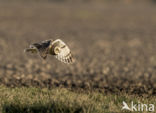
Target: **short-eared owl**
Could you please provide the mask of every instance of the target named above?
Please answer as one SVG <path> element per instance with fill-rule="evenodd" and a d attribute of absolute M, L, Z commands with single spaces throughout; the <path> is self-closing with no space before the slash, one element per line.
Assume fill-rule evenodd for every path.
<path fill-rule="evenodd" d="M 24 51 L 27 52 L 36 53 L 40 53 L 38 54 L 42 57 L 40 58 L 46 59 L 46 58 L 48 54 L 53 55 L 59 60 L 62 62 L 67 63 L 69 64 L 74 62 L 71 52 L 69 48 L 62 40 L 58 39 L 54 40 L 55 41 L 51 40 L 46 40 L 39 43 L 35 43 L 30 45 L 30 47 L 25 49 Z"/>

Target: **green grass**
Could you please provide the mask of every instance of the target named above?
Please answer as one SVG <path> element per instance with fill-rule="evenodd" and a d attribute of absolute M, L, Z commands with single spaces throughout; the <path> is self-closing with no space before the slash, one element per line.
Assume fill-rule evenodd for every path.
<path fill-rule="evenodd" d="M 0 86 L 0 112 L 5 113 L 101 113 L 122 112 L 121 109 L 122 105 L 122 101 L 127 101 L 125 102 L 130 103 L 132 101 L 136 102 L 138 101 L 144 103 L 152 103 L 156 105 L 156 98 L 155 96 L 146 98 L 144 97 L 140 97 L 136 95 L 129 95 L 122 93 L 117 95 L 113 94 L 107 94 L 96 92 L 88 92 L 90 91 L 84 92 L 74 92 L 68 89 L 62 88 L 57 88 L 49 90 L 48 89 L 32 88 L 34 87 L 28 88 L 24 87 L 18 88 L 9 88 L 4 86 Z"/>

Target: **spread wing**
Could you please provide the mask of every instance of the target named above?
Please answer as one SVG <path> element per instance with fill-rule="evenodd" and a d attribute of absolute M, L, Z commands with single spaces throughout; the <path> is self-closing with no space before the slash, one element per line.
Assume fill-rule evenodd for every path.
<path fill-rule="evenodd" d="M 44 59 L 46 59 L 48 52 L 49 46 L 51 42 L 51 40 L 47 40 L 45 41 L 44 41 L 40 43 L 35 43 L 31 45 L 30 46 L 29 48 L 25 49 L 25 52 L 40 53 L 38 54 Z"/>
<path fill-rule="evenodd" d="M 51 45 L 51 48 L 53 52 L 53 54 L 56 58 L 62 62 L 67 63 L 69 64 L 74 62 L 74 61 L 73 57 L 69 48 L 62 40 L 58 39 L 57 39 L 53 41 Z"/>

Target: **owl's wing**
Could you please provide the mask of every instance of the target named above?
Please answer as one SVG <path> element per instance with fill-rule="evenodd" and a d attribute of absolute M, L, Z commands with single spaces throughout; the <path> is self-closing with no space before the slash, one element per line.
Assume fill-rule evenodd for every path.
<path fill-rule="evenodd" d="M 40 43 L 35 43 L 29 46 L 31 47 L 24 50 L 27 52 L 31 51 L 33 53 L 32 51 L 38 52 L 41 57 L 41 58 L 46 59 L 48 52 L 49 47 L 51 40 L 48 40 L 44 41 Z"/>
<path fill-rule="evenodd" d="M 74 62 L 74 61 L 73 57 L 69 48 L 62 40 L 58 39 L 57 39 L 55 40 L 51 43 L 52 52 L 53 51 L 54 52 L 54 56 L 59 60 L 62 62 L 70 64 Z"/>

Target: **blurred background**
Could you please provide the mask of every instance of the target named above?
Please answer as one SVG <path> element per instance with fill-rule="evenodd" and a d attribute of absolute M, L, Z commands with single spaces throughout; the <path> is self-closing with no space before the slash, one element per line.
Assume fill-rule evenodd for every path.
<path fill-rule="evenodd" d="M 106 92 L 113 92 L 124 91 L 129 93 L 146 94 L 156 94 L 156 0 L 78 0 L 25 0 L 0 0 L 0 84 L 1 84 L 11 87 L 29 86 L 54 88 L 52 87 L 64 87 L 78 89 L 98 90 Z M 58 37 L 67 43 L 76 59 L 76 63 L 71 65 L 64 64 L 56 60 L 53 56 L 49 56 L 47 60 L 43 60 L 37 55 L 26 54 L 22 51 L 31 44 L 37 42 L 48 39 L 57 39 Z"/>

